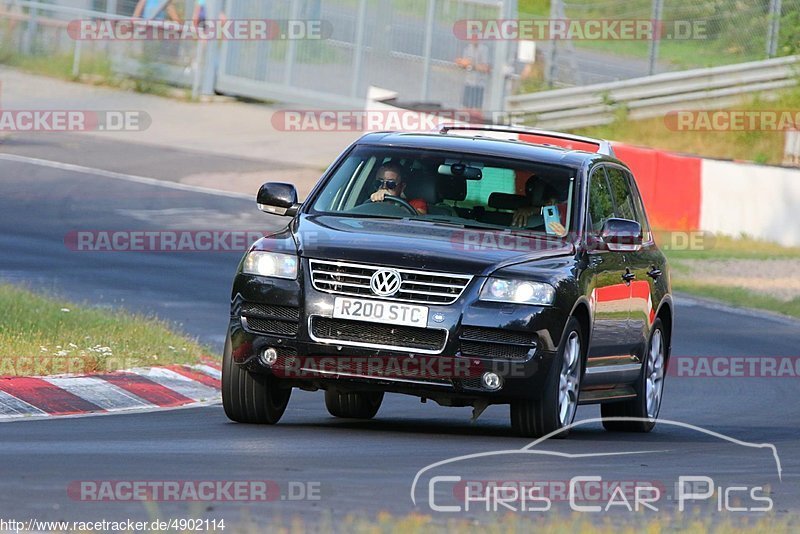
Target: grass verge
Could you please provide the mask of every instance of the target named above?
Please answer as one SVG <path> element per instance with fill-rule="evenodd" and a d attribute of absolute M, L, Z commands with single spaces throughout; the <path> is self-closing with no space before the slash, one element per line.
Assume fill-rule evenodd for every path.
<path fill-rule="evenodd" d="M 189 100 L 191 95 L 189 90 L 178 88 L 156 81 L 153 76 L 146 73 L 146 66 L 144 76 L 137 78 L 130 78 L 116 74 L 108 57 L 98 54 L 88 54 L 81 58 L 79 76 L 73 76 L 73 54 L 41 55 L 24 55 L 10 52 L 6 54 L 0 54 L 0 63 L 28 73 L 101 86 L 105 86 L 159 96 Z"/>
<path fill-rule="evenodd" d="M 690 250 L 685 247 L 681 249 L 665 249 L 665 253 L 670 260 L 699 259 L 713 259 L 717 260 L 732 259 L 800 259 L 800 247 L 785 247 L 776 243 L 754 239 L 746 236 L 736 237 L 708 234 L 703 241 L 701 250 Z"/>
<path fill-rule="evenodd" d="M 193 340 L 172 331 L 166 322 L 122 311 L 92 308 L 57 299 L 49 298 L 15 286 L 0 283 L 0 309 L 4 310 L 0 317 L 0 376 L 25 376 L 70 373 L 107 372 L 139 366 L 194 363 L 210 351 Z"/>
<path fill-rule="evenodd" d="M 688 279 L 673 275 L 673 290 L 683 292 L 697 296 L 711 298 L 738 307 L 760 309 L 782 314 L 800 319 L 800 298 L 795 298 L 789 301 L 783 301 L 775 298 L 738 287 L 720 286 L 696 283 Z"/>
<path fill-rule="evenodd" d="M 724 260 L 736 265 L 737 259 L 742 269 L 753 270 L 754 284 L 757 284 L 757 276 L 771 271 L 769 262 L 773 260 L 796 260 L 800 268 L 800 247 L 784 247 L 778 244 L 745 237 L 714 236 L 708 238 L 702 250 L 664 250 L 671 267 L 673 289 L 701 297 L 710 298 L 738 307 L 760 309 L 800 318 L 800 298 L 780 299 L 758 291 L 758 286 L 748 289 L 727 282 L 722 276 L 715 285 L 699 281 L 693 277 L 694 270 L 689 263 L 694 260 Z"/>
<path fill-rule="evenodd" d="M 706 157 L 752 161 L 759 163 L 780 165 L 783 160 L 785 133 L 781 131 L 676 131 L 668 127 L 664 116 L 640 120 L 630 120 L 623 109 L 617 120 L 611 124 L 575 130 L 577 134 L 598 137 L 641 146 L 650 146 L 669 151 L 701 155 Z M 800 87 L 778 93 L 773 101 L 756 97 L 727 111 L 780 111 L 800 109 Z"/>

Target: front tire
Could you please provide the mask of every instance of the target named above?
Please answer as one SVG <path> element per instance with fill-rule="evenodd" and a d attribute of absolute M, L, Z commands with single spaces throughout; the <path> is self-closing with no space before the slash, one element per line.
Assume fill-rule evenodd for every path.
<path fill-rule="evenodd" d="M 377 413 L 381 405 L 384 396 L 383 392 L 366 393 L 360 392 L 338 392 L 331 390 L 325 390 L 325 402 L 328 412 L 335 417 L 368 420 L 373 418 Z"/>
<path fill-rule="evenodd" d="M 660 411 L 666 365 L 667 340 L 662 321 L 656 318 L 653 325 L 650 339 L 647 346 L 646 354 L 637 386 L 637 396 L 627 401 L 605 404 L 601 405 L 601 414 L 604 428 L 609 431 L 646 433 L 653 429 Z M 625 421 L 617 420 L 606 420 L 606 418 L 618 418 L 623 417 L 634 419 Z"/>
<path fill-rule="evenodd" d="M 512 402 L 510 411 L 512 428 L 517 435 L 524 437 L 542 437 L 572 424 L 577 410 L 583 359 L 585 350 L 585 336 L 577 319 L 570 317 L 556 356 L 552 364 L 540 399 L 533 400 L 527 399 Z M 568 429 L 552 437 L 565 438 L 568 433 Z"/>
<path fill-rule="evenodd" d="M 226 339 L 223 356 L 222 373 L 222 397 L 224 410 L 227 417 L 235 422 L 251 424 L 275 424 L 280 420 L 286 409 L 291 393 L 291 388 L 281 388 L 277 378 L 271 375 L 263 375 L 252 373 L 242 368 L 234 362 L 231 353 L 231 338 L 229 333 Z"/>

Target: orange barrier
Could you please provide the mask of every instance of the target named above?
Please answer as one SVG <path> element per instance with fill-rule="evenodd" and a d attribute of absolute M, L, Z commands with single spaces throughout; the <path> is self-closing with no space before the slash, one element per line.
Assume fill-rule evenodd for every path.
<path fill-rule="evenodd" d="M 695 157 L 675 155 L 667 152 L 621 144 L 614 144 L 615 156 L 630 167 L 634 174 L 645 204 L 651 226 L 656 229 L 690 231 L 699 230 L 701 207 L 701 187 L 702 159 Z"/>

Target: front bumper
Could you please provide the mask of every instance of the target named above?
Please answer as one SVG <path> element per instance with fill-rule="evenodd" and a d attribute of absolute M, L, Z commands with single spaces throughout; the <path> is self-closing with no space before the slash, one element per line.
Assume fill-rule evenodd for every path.
<path fill-rule="evenodd" d="M 454 304 L 429 306 L 428 335 L 435 330 L 434 341 L 411 330 L 372 323 L 356 324 L 352 331 L 362 331 L 368 339 L 336 339 L 320 335 L 319 324 L 324 322 L 330 332 L 342 333 L 331 320 L 335 294 L 318 291 L 301 275 L 298 280 L 269 279 L 240 274 L 235 279 L 231 309 L 230 328 L 233 361 L 253 372 L 274 374 L 294 386 L 306 389 L 335 389 L 357 391 L 381 391 L 403 393 L 434 399 L 443 404 L 468 405 L 478 397 L 497 404 L 520 398 L 537 398 L 549 371 L 567 318 L 560 310 L 561 306 L 545 307 L 507 304 L 479 301 L 477 297 L 483 280 L 475 278 Z M 503 379 L 499 390 L 488 390 L 480 380 L 485 372 L 494 372 Z M 268 366 L 260 356 L 271 347 L 278 359 Z M 397 331 L 389 343 L 376 341 L 388 331 Z M 524 346 L 521 339 L 531 340 Z M 493 341 L 480 340 L 481 335 Z M 271 318 L 258 316 L 263 312 Z"/>

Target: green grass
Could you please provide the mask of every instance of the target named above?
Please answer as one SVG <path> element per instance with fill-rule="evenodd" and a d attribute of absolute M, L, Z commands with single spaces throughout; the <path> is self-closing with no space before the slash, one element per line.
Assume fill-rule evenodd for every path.
<path fill-rule="evenodd" d="M 800 259 L 800 247 L 785 247 L 778 244 L 746 237 L 735 237 L 720 235 L 705 234 L 703 240 L 703 248 L 699 250 L 672 250 L 664 246 L 664 240 L 669 238 L 661 238 L 656 231 L 656 240 L 670 261 L 706 259 L 718 260 L 737 259 Z"/>
<path fill-rule="evenodd" d="M 785 133 L 780 131 L 730 131 L 714 132 L 692 131 L 676 131 L 668 128 L 663 116 L 641 120 L 631 120 L 621 107 L 616 122 L 606 125 L 574 130 L 574 133 L 642 146 L 647 146 L 677 152 L 716 158 L 752 161 L 759 163 L 782 164 Z M 755 111 L 787 111 L 800 109 L 800 87 L 779 92 L 774 100 L 767 100 L 757 97 L 729 109 Z"/>
<path fill-rule="evenodd" d="M 723 40 L 661 40 L 659 44 L 658 62 L 664 64 L 670 64 L 678 69 L 690 69 L 761 60 L 765 59 L 763 50 L 753 46 L 746 50 L 738 48 Z M 607 53 L 613 55 L 634 58 L 641 60 L 649 59 L 651 41 L 621 40 L 579 40 L 574 43 L 575 48 Z M 647 75 L 646 71 L 642 72 L 642 76 Z"/>
<path fill-rule="evenodd" d="M 524 16 L 549 16 L 551 3 L 550 0 L 519 0 L 519 5 L 518 9 L 521 17 Z"/>
<path fill-rule="evenodd" d="M 0 53 L 0 63 L 33 74 L 51 77 L 71 81 L 77 81 L 134 91 L 139 93 L 170 97 L 178 96 L 182 99 L 189 99 L 190 90 L 182 90 L 155 80 L 154 75 L 148 72 L 148 65 L 144 65 L 144 76 L 137 78 L 130 78 L 121 76 L 114 72 L 109 58 L 101 54 L 84 55 L 81 59 L 79 73 L 77 77 L 73 75 L 73 53 L 50 55 L 24 55 L 12 52 Z"/>
<path fill-rule="evenodd" d="M 210 352 L 195 341 L 172 331 L 166 323 L 155 319 L 120 311 L 87 307 L 58 299 L 49 298 L 15 286 L 0 284 L 0 307 L 3 311 L 0 317 L 0 376 L 39 375 L 69 373 L 104 372 L 139 366 L 194 363 Z"/>
<path fill-rule="evenodd" d="M 673 289 L 701 297 L 714 299 L 734 306 L 760 309 L 800 318 L 800 297 L 787 301 L 739 287 L 699 283 L 692 279 L 692 268 L 683 260 L 751 260 L 800 259 L 800 247 L 784 247 L 775 243 L 753 239 L 748 237 L 710 236 L 705 239 L 705 248 L 698 250 L 675 250 L 663 249 L 670 263 Z"/>
<path fill-rule="evenodd" d="M 73 54 L 69 53 L 53 55 L 24 55 L 11 52 L 0 54 L 0 63 L 31 73 L 63 79 L 76 80 L 72 73 L 73 65 Z M 83 57 L 80 63 L 80 75 L 112 79 L 113 75 L 110 61 L 105 57 L 97 55 Z"/>
<path fill-rule="evenodd" d="M 770 311 L 793 317 L 800 318 L 800 297 L 787 302 L 765 295 L 760 294 L 737 287 L 707 285 L 699 284 L 677 276 L 672 276 L 673 290 L 683 292 L 702 297 L 714 299 L 738 307 L 751 308 Z"/>

